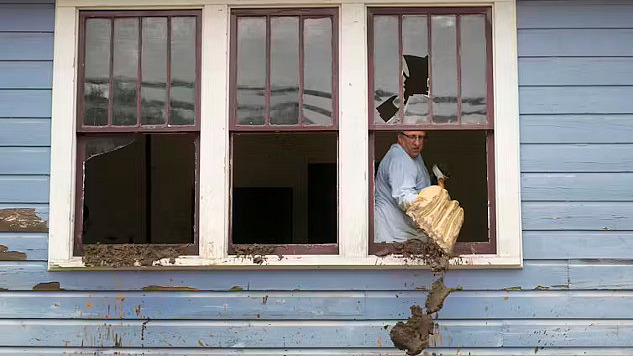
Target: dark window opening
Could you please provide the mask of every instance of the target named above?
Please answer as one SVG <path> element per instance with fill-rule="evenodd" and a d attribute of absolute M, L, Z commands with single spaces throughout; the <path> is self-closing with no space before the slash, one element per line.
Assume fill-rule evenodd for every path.
<path fill-rule="evenodd" d="M 140 134 L 132 137 L 87 137 L 83 139 L 85 151 L 84 176 L 83 228 L 82 239 L 83 244 L 102 243 L 137 243 L 182 244 L 194 242 L 196 151 L 194 135 L 182 134 Z"/>
<path fill-rule="evenodd" d="M 255 243 L 264 244 L 296 244 L 300 245 L 323 244 L 335 244 L 337 240 L 337 137 L 335 133 L 256 133 L 251 134 L 234 134 L 232 142 L 232 243 L 237 244 Z"/>

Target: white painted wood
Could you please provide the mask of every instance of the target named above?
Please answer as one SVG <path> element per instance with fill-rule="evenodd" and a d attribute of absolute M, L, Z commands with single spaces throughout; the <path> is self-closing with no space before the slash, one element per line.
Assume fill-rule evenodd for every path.
<path fill-rule="evenodd" d="M 497 255 L 462 256 L 457 268 L 502 267 L 522 267 L 521 243 L 517 49 L 515 0 L 403 0 L 393 3 L 382 0 L 324 0 L 279 0 L 267 3 L 257 0 L 61 0 L 56 2 L 55 59 L 54 69 L 51 180 L 51 236 L 49 247 L 49 269 L 84 268 L 80 258 L 72 258 L 75 144 L 74 140 L 77 9 L 203 8 L 200 175 L 200 256 L 184 256 L 177 259 L 174 268 L 247 268 L 284 267 L 307 268 L 377 268 L 390 267 L 425 268 L 415 262 L 395 257 L 381 258 L 368 256 L 369 222 L 367 91 L 368 87 L 366 10 L 366 6 L 493 6 L 493 42 L 495 94 L 495 107 L 497 230 Z M 229 139 L 228 126 L 229 30 L 228 21 L 230 7 L 255 7 L 286 6 L 340 6 L 339 39 L 339 106 L 340 110 L 339 155 L 339 255 L 286 256 L 280 260 L 275 256 L 268 256 L 263 266 L 256 265 L 249 259 L 227 255 L 229 208 Z M 164 260 L 158 268 L 173 267 Z"/>
<path fill-rule="evenodd" d="M 494 103 L 495 129 L 495 186 L 497 237 L 497 257 L 512 260 L 516 266 L 522 266 L 522 253 L 520 189 L 519 123 L 518 70 L 517 47 L 516 14 L 516 4 L 512 2 L 495 3 L 493 10 Z"/>
<path fill-rule="evenodd" d="M 227 247 L 228 235 L 229 170 L 228 157 L 229 153 L 228 128 L 228 83 L 229 67 L 228 63 L 229 51 L 228 39 L 229 13 L 227 5 L 208 5 L 203 8 L 202 23 L 202 63 L 201 84 L 200 178 L 199 251 L 201 258 L 223 258 Z"/>
<path fill-rule="evenodd" d="M 366 15 L 365 5 L 360 4 L 342 4 L 340 11 L 341 18 L 339 86 L 340 90 L 339 133 L 339 184 L 338 188 L 339 202 L 338 217 L 340 254 L 348 258 L 356 258 L 368 256 L 369 217 L 368 145 L 367 94 L 368 78 L 367 80 Z"/>
<path fill-rule="evenodd" d="M 72 257 L 74 215 L 75 157 L 76 153 L 75 126 L 76 71 L 77 15 L 76 8 L 56 7 L 55 26 L 52 107 L 51 136 L 51 159 L 50 180 L 52 189 L 50 189 L 49 251 L 49 263 L 66 262 Z"/>

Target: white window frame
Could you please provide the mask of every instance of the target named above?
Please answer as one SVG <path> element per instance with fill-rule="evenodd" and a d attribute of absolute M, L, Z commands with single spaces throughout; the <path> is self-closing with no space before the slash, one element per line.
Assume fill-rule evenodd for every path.
<path fill-rule="evenodd" d="M 202 9 L 202 45 L 200 159 L 199 254 L 194 256 L 180 256 L 172 266 L 167 260 L 158 262 L 154 268 L 174 267 L 203 268 L 426 268 L 423 264 L 398 257 L 379 257 L 368 255 L 369 231 L 368 102 L 367 7 L 395 6 L 385 0 L 341 0 L 335 1 L 313 0 L 275 0 L 269 4 L 261 0 L 87 0 L 56 0 L 52 105 L 49 244 L 48 269 L 85 268 L 81 257 L 72 256 L 75 202 L 77 66 L 79 17 L 79 10 L 114 9 Z M 288 7 L 333 6 L 339 8 L 339 76 L 338 237 L 339 255 L 287 255 L 282 259 L 269 255 L 261 266 L 256 264 L 251 259 L 228 254 L 230 173 L 229 166 L 229 29 L 230 9 L 234 7 L 273 7 Z M 497 245 L 495 254 L 465 255 L 453 261 L 455 268 L 522 268 L 522 241 L 520 199 L 520 172 L 516 0 L 400 0 L 397 6 L 492 6 L 493 22 L 493 54 L 495 158 L 495 181 Z"/>

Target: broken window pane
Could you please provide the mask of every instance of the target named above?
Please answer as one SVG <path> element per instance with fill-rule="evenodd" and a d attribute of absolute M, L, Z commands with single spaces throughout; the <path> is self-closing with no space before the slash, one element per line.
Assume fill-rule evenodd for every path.
<path fill-rule="evenodd" d="M 85 138 L 85 151 L 83 197 L 83 243 L 193 243 L 195 220 L 195 136 L 187 134 L 144 134 L 135 136 L 117 137 Z"/>
<path fill-rule="evenodd" d="M 270 124 L 298 124 L 299 118 L 299 17 L 272 17 L 270 21 L 271 40 L 270 47 L 270 83 L 271 87 L 270 106 Z"/>
<path fill-rule="evenodd" d="M 333 120 L 332 81 L 332 20 L 329 16 L 324 18 L 306 18 L 304 21 L 304 79 L 303 102 L 303 115 L 306 124 L 313 125 L 331 125 Z"/>
<path fill-rule="evenodd" d="M 262 17 L 241 17 L 237 19 L 237 118 L 238 124 L 249 125 L 259 125 L 264 124 L 266 112 L 265 94 L 266 82 L 266 18 Z"/>
<path fill-rule="evenodd" d="M 431 16 L 431 25 L 432 40 L 431 48 L 432 57 L 431 64 L 431 94 L 433 98 L 433 121 L 437 123 L 448 123 L 457 122 L 457 57 L 456 34 L 456 16 L 452 15 L 446 15 L 444 16 Z"/>
<path fill-rule="evenodd" d="M 337 243 L 337 138 L 335 133 L 301 134 L 292 133 L 282 134 L 277 133 L 267 134 L 233 134 L 232 231 L 232 243 L 237 244 L 253 243 L 266 244 L 296 244 Z"/>
<path fill-rule="evenodd" d="M 176 125 L 191 125 L 195 123 L 196 101 L 196 18 L 192 17 L 172 17 L 171 40 L 171 79 L 170 102 L 170 123 Z"/>
<path fill-rule="evenodd" d="M 487 92 L 486 73 L 487 55 L 486 51 L 485 18 L 483 15 L 465 15 L 460 17 L 461 23 L 461 70 L 462 122 L 470 124 L 487 124 L 486 97 Z"/>
<path fill-rule="evenodd" d="M 146 17 L 142 19 L 142 77 L 141 100 L 141 123 L 144 125 L 158 125 L 166 123 L 166 110 L 165 105 L 167 98 L 167 18 L 159 17 Z"/>
<path fill-rule="evenodd" d="M 415 124 L 427 122 L 429 121 L 428 113 L 429 109 L 428 86 L 429 69 L 428 64 L 428 45 L 427 16 L 412 15 L 410 16 L 403 16 L 402 25 L 403 59 L 404 93 L 406 103 L 403 122 L 405 124 Z"/>
<path fill-rule="evenodd" d="M 374 36 L 373 42 L 374 48 L 374 103 L 376 110 L 374 117 L 375 123 L 397 123 L 400 100 L 398 100 L 400 71 L 398 24 L 398 16 L 374 16 L 373 32 Z"/>
<path fill-rule="evenodd" d="M 136 125 L 137 121 L 137 100 L 138 50 L 139 36 L 138 22 L 138 18 L 123 18 L 114 20 L 113 92 L 113 125 Z"/>
<path fill-rule="evenodd" d="M 108 124 L 109 90 L 110 66 L 111 30 L 111 21 L 108 19 L 86 19 L 85 32 L 86 41 L 85 52 L 84 101 L 84 124 L 91 126 L 103 126 Z"/>

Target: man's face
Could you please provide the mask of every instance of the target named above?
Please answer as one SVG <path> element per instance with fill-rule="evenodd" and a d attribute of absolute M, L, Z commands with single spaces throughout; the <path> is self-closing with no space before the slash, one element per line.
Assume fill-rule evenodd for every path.
<path fill-rule="evenodd" d="M 424 145 L 424 140 L 426 137 L 426 131 L 405 131 L 398 134 L 398 142 L 409 156 L 414 157 L 418 156 L 422 150 Z"/>

